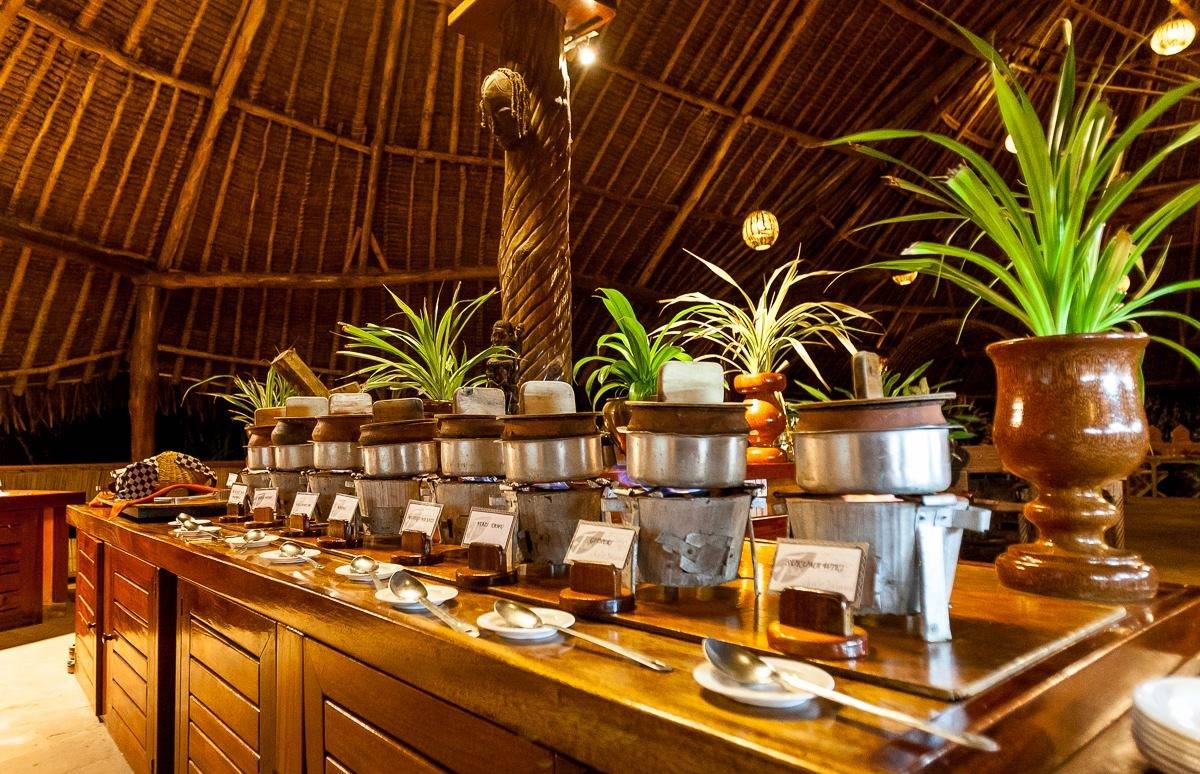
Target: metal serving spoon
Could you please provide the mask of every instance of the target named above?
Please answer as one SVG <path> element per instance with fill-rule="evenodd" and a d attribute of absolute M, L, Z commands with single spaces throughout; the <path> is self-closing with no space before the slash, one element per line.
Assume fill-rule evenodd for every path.
<path fill-rule="evenodd" d="M 351 571 L 357 574 L 369 574 L 377 591 L 386 587 L 378 576 L 379 562 L 370 556 L 362 555 L 355 555 L 349 563 Z"/>
<path fill-rule="evenodd" d="M 811 683 L 790 673 L 780 672 L 751 651 L 737 645 L 706 637 L 702 642 L 706 657 L 722 674 L 743 685 L 754 687 L 774 683 L 789 691 L 807 693 L 893 721 L 977 750 L 996 752 L 1001 748 L 993 739 L 980 734 L 943 728 L 932 722 L 890 709 L 877 706 L 840 692 Z"/>
<path fill-rule="evenodd" d="M 476 627 L 459 619 L 432 602 L 428 598 L 428 590 L 422 582 L 404 570 L 398 570 L 389 578 L 388 587 L 395 596 L 406 603 L 418 602 L 427 610 L 452 629 L 472 637 L 480 637 L 480 632 Z"/>
<path fill-rule="evenodd" d="M 661 672 L 669 672 L 675 670 L 672 666 L 659 660 L 608 641 L 568 628 L 544 622 L 535 611 L 521 604 L 507 600 L 497 600 L 494 605 L 494 610 L 509 625 L 516 628 L 534 629 L 547 626 L 563 634 L 570 635 L 610 651 L 650 669 Z"/>
<path fill-rule="evenodd" d="M 260 541 L 268 535 L 266 530 L 258 528 L 247 529 L 243 536 L 244 542 L 239 546 L 235 547 L 234 553 L 241 553 L 246 551 L 251 548 L 253 543 Z"/>
<path fill-rule="evenodd" d="M 281 555 L 294 558 L 300 558 L 309 563 L 316 569 L 320 569 L 325 566 L 319 563 L 304 553 L 304 548 L 300 545 L 291 541 L 286 541 L 280 545 L 279 551 Z"/>

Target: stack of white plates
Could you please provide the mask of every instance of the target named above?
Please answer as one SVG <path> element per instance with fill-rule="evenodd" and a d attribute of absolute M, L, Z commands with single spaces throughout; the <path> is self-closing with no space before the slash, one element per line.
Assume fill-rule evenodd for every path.
<path fill-rule="evenodd" d="M 1166 774 L 1194 774 L 1200 771 L 1200 678 L 1186 677 L 1172 677 L 1148 681 L 1138 686 L 1133 693 L 1133 734 L 1138 747 L 1152 764 Z"/>

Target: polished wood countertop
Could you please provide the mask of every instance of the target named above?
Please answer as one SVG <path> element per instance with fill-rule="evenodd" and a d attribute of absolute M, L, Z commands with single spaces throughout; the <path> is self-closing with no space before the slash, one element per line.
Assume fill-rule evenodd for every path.
<path fill-rule="evenodd" d="M 345 580 L 333 571 L 343 560 L 326 551 L 324 570 L 267 564 L 253 554 L 233 554 L 225 545 L 187 544 L 169 535 L 169 526 L 109 518 L 106 510 L 72 505 L 68 518 L 79 528 L 191 582 L 209 588 L 367 664 L 588 765 L 604 769 L 692 771 L 736 770 L 879 771 L 941 770 L 969 766 L 978 771 L 1051 770 L 1111 726 L 1128 709 L 1132 687 L 1144 679 L 1195 668 L 1189 657 L 1200 650 L 1200 589 L 1165 584 L 1157 599 L 1143 605 L 1128 605 L 1111 622 L 1057 646 L 966 700 L 953 702 L 838 673 L 836 688 L 865 700 L 994 736 L 1003 748 L 999 754 L 974 753 L 869 716 L 816 701 L 795 710 L 758 710 L 707 693 L 694 682 L 690 671 L 704 659 L 696 639 L 670 633 L 670 627 L 641 626 L 619 621 L 579 621 L 580 630 L 642 651 L 676 666 L 673 674 L 654 673 L 568 637 L 523 645 L 490 636 L 473 640 L 453 632 L 428 615 L 403 613 L 375 600 L 372 586 Z M 960 613 L 986 618 L 989 608 L 1035 617 L 1043 599 L 996 587 L 990 567 L 962 565 L 959 583 L 981 591 L 956 602 Z M 492 608 L 496 595 L 461 591 L 450 609 L 467 621 Z M 938 650 L 913 636 L 910 648 Z"/>

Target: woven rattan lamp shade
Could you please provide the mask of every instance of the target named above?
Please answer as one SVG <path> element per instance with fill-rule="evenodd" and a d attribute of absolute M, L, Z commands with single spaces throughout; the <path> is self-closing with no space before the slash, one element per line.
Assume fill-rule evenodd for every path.
<path fill-rule="evenodd" d="M 1165 56 L 1177 54 L 1188 48 L 1196 38 L 1196 25 L 1189 19 L 1179 18 L 1164 23 L 1158 26 L 1153 32 L 1150 39 L 1150 46 L 1155 53 Z"/>
<path fill-rule="evenodd" d="M 743 239 L 748 246 L 757 251 L 765 250 L 771 247 L 779 237 L 779 225 L 776 216 L 771 212 L 764 210 L 756 210 L 747 215 L 743 223 L 742 232 Z"/>

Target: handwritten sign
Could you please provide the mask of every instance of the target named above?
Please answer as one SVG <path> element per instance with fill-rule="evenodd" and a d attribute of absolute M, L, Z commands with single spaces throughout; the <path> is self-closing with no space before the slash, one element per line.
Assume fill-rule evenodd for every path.
<path fill-rule="evenodd" d="M 328 521 L 352 522 L 359 504 L 357 497 L 353 495 L 343 494 L 337 494 L 331 507 Z"/>
<path fill-rule="evenodd" d="M 252 499 L 252 510 L 257 510 L 261 508 L 268 508 L 273 511 L 277 508 L 278 496 L 278 490 L 274 488 L 263 488 L 255 490 Z"/>
<path fill-rule="evenodd" d="M 466 546 L 476 542 L 491 545 L 495 545 L 503 547 L 507 550 L 511 541 L 516 515 L 508 511 L 479 508 L 471 508 L 461 545 Z"/>
<path fill-rule="evenodd" d="M 601 522 L 579 521 L 565 556 L 565 563 L 571 564 L 577 561 L 596 564 L 609 564 L 618 569 L 625 568 L 631 554 L 637 529 L 629 526 L 606 524 Z"/>
<path fill-rule="evenodd" d="M 865 559 L 867 547 L 863 544 L 847 543 L 830 543 L 781 539 L 777 543 L 776 552 L 768 590 L 775 592 L 788 588 L 804 588 L 839 593 L 853 604 L 858 601 L 862 593 L 866 564 Z"/>
<path fill-rule="evenodd" d="M 239 474 L 235 472 L 228 474 L 225 484 L 226 487 L 231 487 L 236 484 L 239 480 Z"/>
<path fill-rule="evenodd" d="M 291 516 L 298 516 L 313 519 L 319 498 L 319 494 L 312 492 L 298 492 L 295 496 L 290 513 Z"/>
<path fill-rule="evenodd" d="M 410 500 L 407 505 L 401 528 L 403 532 L 418 532 L 432 538 L 438 527 L 444 504 L 414 500 Z"/>
<path fill-rule="evenodd" d="M 231 488 L 228 503 L 232 505 L 236 505 L 240 506 L 244 503 L 248 493 L 248 487 L 244 484 L 234 484 Z"/>

